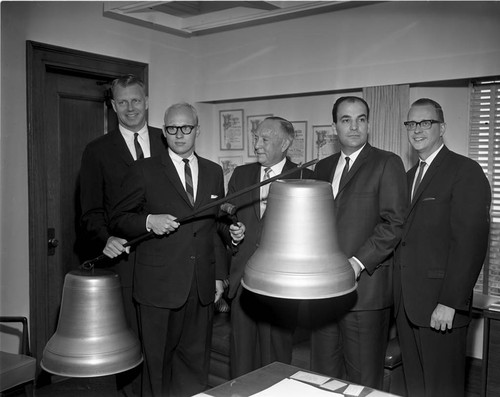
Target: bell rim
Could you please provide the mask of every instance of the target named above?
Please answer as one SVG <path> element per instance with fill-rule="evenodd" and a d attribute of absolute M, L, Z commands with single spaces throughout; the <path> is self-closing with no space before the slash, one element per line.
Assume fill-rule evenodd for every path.
<path fill-rule="evenodd" d="M 338 297 L 346 295 L 355 291 L 357 288 L 358 283 L 355 281 L 353 287 L 345 291 L 337 292 L 333 294 L 329 294 L 313 296 L 309 295 L 300 296 L 296 294 L 297 295 L 288 295 L 285 293 L 280 294 L 278 293 L 271 293 L 270 291 L 262 290 L 248 286 L 242 278 L 241 282 L 242 286 L 249 291 L 260 295 L 264 295 L 269 297 L 287 299 L 308 300 L 325 299 Z"/>

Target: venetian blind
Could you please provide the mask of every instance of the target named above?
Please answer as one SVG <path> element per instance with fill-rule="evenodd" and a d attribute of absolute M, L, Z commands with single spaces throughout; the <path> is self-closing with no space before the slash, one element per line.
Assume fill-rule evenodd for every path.
<path fill-rule="evenodd" d="M 492 189 L 492 199 L 490 237 L 489 251 L 482 271 L 475 288 L 477 292 L 500 296 L 500 78 L 477 81 L 471 82 L 470 111 L 470 123 L 469 156 L 480 164 L 488 178 Z"/>

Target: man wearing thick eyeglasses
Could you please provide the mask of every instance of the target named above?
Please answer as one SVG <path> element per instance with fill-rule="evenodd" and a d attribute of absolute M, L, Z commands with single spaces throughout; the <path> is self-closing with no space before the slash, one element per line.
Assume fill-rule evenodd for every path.
<path fill-rule="evenodd" d="M 470 321 L 473 288 L 485 258 L 488 241 L 491 192 L 487 178 L 477 162 L 453 152 L 444 145 L 443 136 L 446 130 L 443 111 L 439 103 L 423 97 L 412 104 L 405 123 L 410 143 L 419 156 L 419 161 L 407 174 L 410 201 L 401 241 L 396 250 L 394 272 L 394 293 L 396 321 L 408 394 L 410 397 L 451 396 L 465 396 L 465 367 L 467 327 Z"/>
<path fill-rule="evenodd" d="M 225 249 L 217 233 L 216 222 L 219 208 L 214 207 L 203 212 L 187 223 L 179 224 L 176 220 L 190 215 L 197 209 L 223 197 L 224 193 L 223 171 L 218 164 L 198 156 L 195 152 L 195 142 L 200 133 L 197 113 L 194 107 L 186 103 L 171 105 L 165 112 L 164 131 L 169 149 L 159 157 L 144 160 L 135 164 L 125 178 L 122 188 L 121 199 L 115 206 L 111 222 L 116 232 L 132 239 L 150 230 L 157 236 L 139 244 L 136 249 L 136 260 L 134 278 L 134 297 L 138 303 L 145 365 L 143 396 L 190 396 L 205 390 L 208 382 L 209 358 L 212 328 L 214 297 L 222 295 L 223 281 L 226 277 Z"/>

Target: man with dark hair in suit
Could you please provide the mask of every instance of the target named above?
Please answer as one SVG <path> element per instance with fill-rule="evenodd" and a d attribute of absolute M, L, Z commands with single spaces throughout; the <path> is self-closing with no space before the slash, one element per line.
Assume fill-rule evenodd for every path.
<path fill-rule="evenodd" d="M 230 265 L 229 297 L 232 301 L 231 306 L 231 319 L 232 331 L 230 347 L 231 377 L 236 377 L 276 361 L 290 363 L 292 356 L 292 339 L 297 313 L 297 302 L 273 298 L 267 299 L 244 290 L 240 283 L 243 276 L 244 267 L 259 245 L 269 187 L 269 184 L 232 199 L 231 203 L 237 207 L 236 215 L 246 229 L 243 240 L 236 230 L 233 243 L 238 246 Z M 258 162 L 237 167 L 234 171 L 228 184 L 228 196 L 234 193 L 296 167 L 286 156 L 295 136 L 293 125 L 288 121 L 280 117 L 268 117 L 260 123 L 253 138 L 255 152 Z M 302 178 L 302 173 L 307 177 L 313 173 L 308 169 L 290 175 L 286 178 Z"/>
<path fill-rule="evenodd" d="M 113 96 L 112 105 L 118 117 L 119 127 L 89 143 L 83 153 L 80 172 L 80 198 L 82 210 L 81 223 L 92 247 L 87 247 L 86 252 L 94 256 L 98 250 L 110 258 L 117 258 L 110 262 L 110 269 L 115 271 L 120 275 L 126 317 L 132 329 L 137 333 L 138 328 L 136 312 L 132 296 L 133 254 L 118 257 L 124 250 L 125 239 L 113 235 L 110 230 L 109 220 L 112 203 L 117 200 L 119 188 L 129 167 L 138 159 L 157 155 L 166 150 L 160 129 L 148 126 L 146 122 L 146 112 L 148 108 L 148 100 L 144 83 L 134 75 L 127 75 L 113 80 L 111 89 Z M 129 385 L 140 373 L 140 367 L 117 375 L 118 388 L 132 395 Z M 134 389 L 139 394 L 139 384 Z"/>
<path fill-rule="evenodd" d="M 145 365 L 143 396 L 190 396 L 203 391 L 207 387 L 214 306 L 214 297 L 219 297 L 223 291 L 223 281 L 227 276 L 224 247 L 218 234 L 216 224 L 219 208 L 215 207 L 204 211 L 185 223 L 180 224 L 175 220 L 191 215 L 194 211 L 223 197 L 224 193 L 223 171 L 219 165 L 195 154 L 195 141 L 200 132 L 197 113 L 194 107 L 186 103 L 179 103 L 168 108 L 165 113 L 164 132 L 169 149 L 160 156 L 139 162 L 133 165 L 124 180 L 119 201 L 114 207 L 111 223 L 115 232 L 128 238 L 133 238 L 150 231 L 156 236 L 137 245 L 134 278 L 134 297 L 138 304 Z"/>
<path fill-rule="evenodd" d="M 406 178 L 402 160 L 396 154 L 372 147 L 368 142 L 369 128 L 369 106 L 363 99 L 355 96 L 340 97 L 335 103 L 332 110 L 334 134 L 339 138 L 341 151 L 318 162 L 314 172 L 314 178 L 330 182 L 333 188 L 336 226 L 339 246 L 353 267 L 358 283 L 356 291 L 343 297 L 326 300 L 310 306 L 314 327 L 311 339 L 311 370 L 374 388 L 382 389 L 385 353 L 388 340 L 392 301 L 392 253 L 400 239 L 406 206 Z"/>
<path fill-rule="evenodd" d="M 412 104 L 405 125 L 407 129 L 409 142 L 419 155 L 419 161 L 407 174 L 410 202 L 405 220 L 401 242 L 396 251 L 394 273 L 394 289 L 396 321 L 408 394 L 411 397 L 450 396 L 457 397 L 465 395 L 465 367 L 467 327 L 470 321 L 473 288 L 482 267 L 488 243 L 491 191 L 487 178 L 477 162 L 449 150 L 444 144 L 443 138 L 446 128 L 443 111 L 439 103 L 423 97 Z"/>

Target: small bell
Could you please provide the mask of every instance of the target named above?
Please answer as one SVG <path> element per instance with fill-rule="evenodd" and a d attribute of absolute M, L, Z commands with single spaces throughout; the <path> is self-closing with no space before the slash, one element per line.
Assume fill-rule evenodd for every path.
<path fill-rule="evenodd" d="M 140 364 L 143 359 L 139 340 L 128 326 L 123 308 L 121 287 L 118 275 L 109 271 L 97 269 L 72 271 L 66 274 L 57 330 L 45 346 L 41 363 L 41 367 L 48 372 L 58 375 L 70 377 L 93 377 L 110 375 L 130 369 Z"/>

